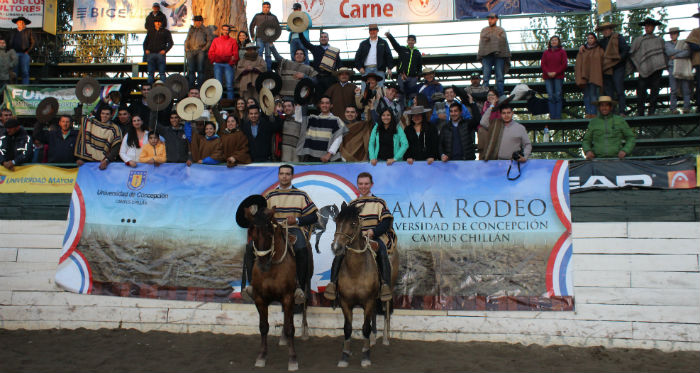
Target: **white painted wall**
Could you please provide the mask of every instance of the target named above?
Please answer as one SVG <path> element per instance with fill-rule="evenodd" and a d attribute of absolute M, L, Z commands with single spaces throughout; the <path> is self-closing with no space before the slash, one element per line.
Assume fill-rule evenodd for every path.
<path fill-rule="evenodd" d="M 575 223 L 574 228 L 574 272 L 575 312 L 487 311 L 417 311 L 397 310 L 392 318 L 393 338 L 424 340 L 509 342 L 526 344 L 652 348 L 667 350 L 700 350 L 700 223 Z M 83 295 L 64 292 L 53 281 L 66 222 L 50 221 L 0 221 L 0 328 L 10 329 L 83 328 L 133 328 L 143 331 L 156 330 L 185 333 L 202 331 L 233 334 L 257 334 L 257 313 L 252 305 L 210 303 Z M 339 309 L 311 308 L 309 321 L 313 335 L 338 336 L 342 334 L 342 316 Z M 279 334 L 282 321 L 278 306 L 271 314 L 272 333 Z"/>

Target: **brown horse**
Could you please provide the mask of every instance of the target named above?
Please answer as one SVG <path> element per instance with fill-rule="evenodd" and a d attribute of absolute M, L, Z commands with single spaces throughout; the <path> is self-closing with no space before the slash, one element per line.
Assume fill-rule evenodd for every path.
<path fill-rule="evenodd" d="M 382 306 L 378 299 L 380 284 L 377 266 L 371 240 L 363 236 L 360 218 L 360 210 L 354 206 L 348 206 L 343 202 L 340 212 L 335 219 L 336 227 L 332 248 L 335 255 L 346 255 L 339 269 L 337 289 L 340 303 L 344 317 L 344 341 L 342 355 L 337 367 L 347 367 L 350 354 L 350 340 L 352 332 L 352 310 L 356 305 L 364 309 L 364 320 L 362 332 L 364 338 L 363 355 L 361 363 L 362 367 L 371 366 L 370 349 L 376 339 L 376 321 L 377 305 Z M 390 321 L 390 301 L 386 301 L 383 341 L 385 345 L 389 345 Z M 391 288 L 395 284 L 398 273 L 398 250 L 397 248 L 389 255 L 392 269 L 391 280 Z"/>
<path fill-rule="evenodd" d="M 296 287 L 296 264 L 293 255 L 293 246 L 296 236 L 290 235 L 282 225 L 278 223 L 274 217 L 275 209 L 265 209 L 259 211 L 257 205 L 245 209 L 245 218 L 250 222 L 248 233 L 252 240 L 254 253 L 256 258 L 252 274 L 252 286 L 254 290 L 254 301 L 259 314 L 259 327 L 261 335 L 261 350 L 256 360 L 255 367 L 265 367 L 267 356 L 267 335 L 269 330 L 268 315 L 268 307 L 272 302 L 277 301 L 281 303 L 284 316 L 283 332 L 280 339 L 280 346 L 288 345 L 289 349 L 288 371 L 298 371 L 298 364 L 294 344 L 294 338 L 295 328 L 293 322 L 294 292 Z M 308 327 L 306 317 L 306 304 L 303 308 L 302 339 L 308 339 Z M 307 290 L 310 284 L 306 284 Z"/>

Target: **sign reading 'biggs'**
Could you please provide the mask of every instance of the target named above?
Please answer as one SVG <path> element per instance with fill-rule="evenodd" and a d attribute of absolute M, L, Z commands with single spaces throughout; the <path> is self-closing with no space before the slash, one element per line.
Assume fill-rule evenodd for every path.
<path fill-rule="evenodd" d="M 384 24 L 390 24 L 449 21 L 453 19 L 453 1 L 449 0 L 343 0 L 339 1 L 317 0 L 284 0 L 284 20 L 288 17 L 292 10 L 293 3 L 298 2 L 302 5 L 302 10 L 311 15 L 313 26 L 346 26 L 351 25 L 364 26 L 371 23 Z"/>

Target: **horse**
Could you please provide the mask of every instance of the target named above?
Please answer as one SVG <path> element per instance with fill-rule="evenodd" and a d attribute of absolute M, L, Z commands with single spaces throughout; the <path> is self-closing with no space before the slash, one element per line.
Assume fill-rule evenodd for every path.
<path fill-rule="evenodd" d="M 377 244 L 362 234 L 362 228 L 360 218 L 360 210 L 355 206 L 350 206 L 343 202 L 340 212 L 335 219 L 336 227 L 332 248 L 335 255 L 345 255 L 339 270 L 337 288 L 340 304 L 344 317 L 344 341 L 341 359 L 338 363 L 338 367 L 347 367 L 350 350 L 350 342 L 352 331 L 352 310 L 356 305 L 364 309 L 364 321 L 362 329 L 364 340 L 361 367 L 371 366 L 370 349 L 376 342 L 376 319 L 377 309 L 381 304 L 378 299 L 380 284 L 374 250 L 372 246 Z M 383 345 L 389 345 L 390 323 L 390 305 L 391 301 L 387 301 L 384 316 L 384 322 Z M 392 268 L 391 283 L 392 290 L 397 278 L 399 262 L 398 247 L 389 256 Z"/>
<path fill-rule="evenodd" d="M 319 220 L 314 224 L 310 236 L 316 236 L 315 248 L 316 252 L 320 254 L 319 244 L 322 236 L 325 232 L 327 227 L 327 223 L 330 218 L 335 218 L 338 213 L 338 207 L 334 204 L 322 207 L 318 213 Z"/>
<path fill-rule="evenodd" d="M 278 223 L 274 217 L 275 209 L 260 209 L 254 205 L 245 209 L 245 218 L 249 221 L 248 234 L 252 238 L 253 250 L 256 258 L 252 274 L 252 286 L 254 290 L 254 301 L 259 314 L 259 326 L 261 337 L 261 347 L 255 363 L 255 367 L 265 367 L 267 358 L 267 335 L 269 330 L 268 315 L 268 307 L 274 300 L 281 303 L 284 316 L 283 332 L 279 341 L 280 346 L 288 345 L 289 350 L 288 371 L 298 371 L 298 364 L 294 344 L 294 338 L 295 328 L 293 323 L 294 309 L 294 293 L 296 286 L 296 264 L 293 255 L 293 246 L 296 236 L 288 233 L 286 227 Z M 308 329 L 306 307 L 305 303 L 303 308 L 302 339 L 308 339 Z M 310 288 L 310 281 L 307 281 L 306 288 Z"/>

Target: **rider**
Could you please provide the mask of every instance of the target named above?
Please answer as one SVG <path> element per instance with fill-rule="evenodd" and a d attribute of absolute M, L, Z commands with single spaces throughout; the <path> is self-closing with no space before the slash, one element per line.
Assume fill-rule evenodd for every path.
<path fill-rule="evenodd" d="M 281 224 L 289 226 L 289 233 L 296 236 L 294 247 L 297 275 L 297 287 L 295 291 L 295 303 L 302 304 L 305 300 L 305 295 L 301 287 L 305 285 L 309 260 L 307 246 L 307 240 L 309 229 L 318 219 L 316 206 L 305 192 L 294 187 L 291 183 L 294 172 L 293 166 L 285 164 L 280 166 L 278 170 L 279 186 L 264 195 L 268 208 L 275 207 L 275 219 Z M 251 284 L 254 257 L 252 253 L 252 247 L 247 247 L 245 258 L 246 271 L 248 283 L 244 291 L 252 300 L 253 290 Z"/>
<path fill-rule="evenodd" d="M 389 285 L 390 281 L 391 271 L 387 250 L 393 248 L 396 243 L 396 236 L 392 228 L 393 218 L 384 200 L 371 194 L 373 183 L 372 174 L 362 171 L 357 178 L 357 187 L 361 196 L 351 202 L 349 206 L 356 206 L 360 211 L 360 219 L 364 236 L 376 242 L 378 246 L 376 258 L 382 284 L 380 290 L 380 301 L 387 301 L 392 299 L 392 293 Z M 339 255 L 334 258 L 331 270 L 331 281 L 326 287 L 324 295 L 327 299 L 332 300 L 336 299 L 336 285 L 339 271 L 344 255 Z"/>

